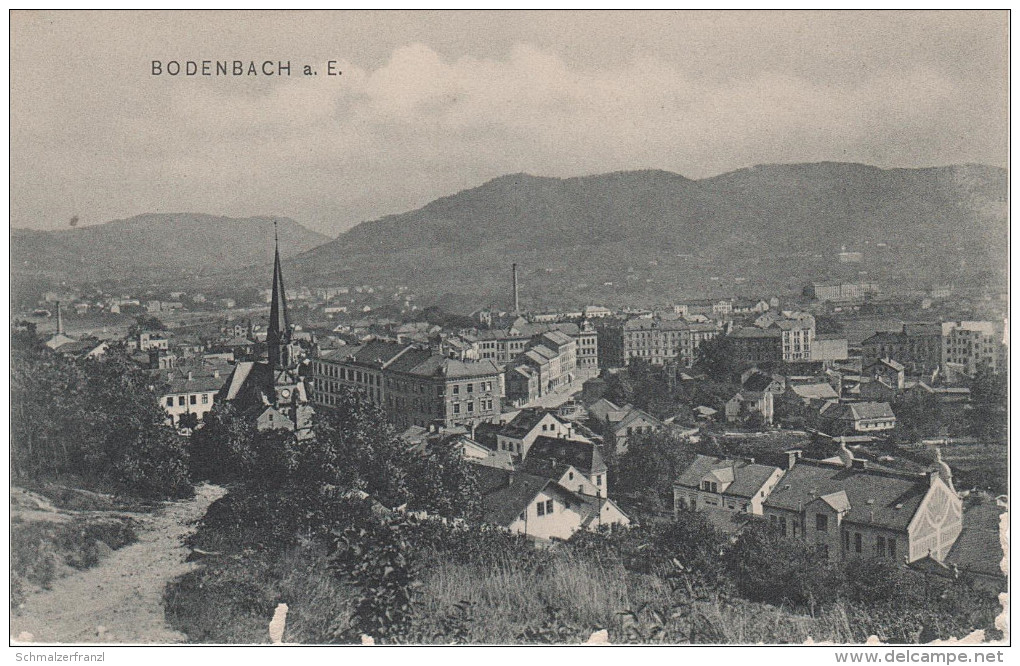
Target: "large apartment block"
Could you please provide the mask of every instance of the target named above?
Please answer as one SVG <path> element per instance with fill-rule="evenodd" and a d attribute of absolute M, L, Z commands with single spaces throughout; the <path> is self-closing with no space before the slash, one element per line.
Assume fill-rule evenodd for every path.
<path fill-rule="evenodd" d="M 1006 370 L 1006 350 L 1004 338 L 1004 327 L 989 321 L 957 321 L 942 323 L 942 370 L 947 374 L 961 372 L 966 375 L 973 376 L 982 369 L 996 373 Z"/>
<path fill-rule="evenodd" d="M 360 346 L 330 351 L 312 361 L 311 399 L 314 404 L 327 407 L 337 404 L 341 393 L 351 389 L 359 391 L 385 410 L 389 420 L 400 428 L 441 422 L 446 425 L 492 421 L 501 413 L 500 370 L 491 360 L 471 361 L 446 357 L 419 346 L 390 342 L 372 341 Z"/>
<path fill-rule="evenodd" d="M 878 332 L 864 340 L 861 344 L 863 363 L 865 367 L 884 359 L 890 359 L 903 365 L 909 375 L 929 375 L 940 366 L 942 347 L 942 330 L 940 324 L 920 323 L 908 323 L 903 325 L 902 331 Z"/>
<path fill-rule="evenodd" d="M 804 288 L 803 292 L 806 297 L 822 301 L 841 303 L 863 302 L 866 298 L 877 296 L 879 292 L 878 285 L 874 283 L 863 282 L 859 283 L 820 283 L 816 282 L 808 285 Z"/>
<path fill-rule="evenodd" d="M 640 359 L 652 364 L 659 365 L 670 363 L 677 363 L 690 368 L 695 361 L 697 348 L 703 342 L 714 338 L 722 333 L 722 329 L 714 323 L 688 322 L 682 319 L 636 318 L 623 323 L 623 343 L 624 361 L 627 365 L 634 359 Z"/>

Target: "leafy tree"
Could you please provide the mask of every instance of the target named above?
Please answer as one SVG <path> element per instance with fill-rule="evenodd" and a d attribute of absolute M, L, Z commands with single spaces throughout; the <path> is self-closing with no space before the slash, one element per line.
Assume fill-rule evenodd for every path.
<path fill-rule="evenodd" d="M 629 438 L 627 452 L 620 457 L 614 484 L 620 492 L 637 494 L 647 502 L 649 508 L 657 513 L 668 512 L 672 505 L 672 484 L 679 474 L 692 463 L 696 455 L 689 443 L 667 431 L 637 434 Z"/>
<path fill-rule="evenodd" d="M 695 362 L 695 367 L 710 377 L 727 381 L 731 379 L 735 370 L 733 341 L 727 336 L 721 335 L 703 342 L 698 347 Z"/>
<path fill-rule="evenodd" d="M 331 409 L 316 410 L 313 420 L 314 437 L 296 443 L 295 478 L 316 487 L 329 486 L 363 490 L 386 506 L 396 506 L 406 502 L 406 467 L 407 445 L 397 436 L 393 427 L 387 422 L 383 411 L 358 393 L 347 391 Z"/>
<path fill-rule="evenodd" d="M 150 378 L 119 350 L 113 347 L 102 359 L 71 360 L 40 346 L 12 348 L 12 462 L 15 478 L 39 480 L 71 475 L 82 481 L 108 485 L 124 492 L 153 498 L 187 496 L 191 489 L 187 473 L 187 450 L 180 438 L 170 435 L 164 425 L 166 415 L 157 403 L 155 389 Z"/>
<path fill-rule="evenodd" d="M 747 525 L 725 556 L 726 567 L 735 580 L 738 591 L 748 599 L 778 604 L 784 601 L 811 607 L 834 600 L 840 589 L 842 574 L 838 564 L 829 562 L 821 553 L 810 548 L 801 540 L 787 538 L 761 520 Z"/>
<path fill-rule="evenodd" d="M 410 453 L 407 467 L 407 492 L 409 496 L 408 509 L 419 509 L 446 517 L 480 520 L 482 512 L 480 489 L 474 465 L 466 461 L 459 447 L 448 441 L 441 441 L 427 449 L 424 454 Z"/>
<path fill-rule="evenodd" d="M 152 315 L 146 314 L 140 314 L 135 317 L 135 323 L 129 328 L 128 332 L 129 336 L 136 336 L 140 333 L 146 331 L 162 331 L 166 330 L 165 324 L 158 318 Z"/>

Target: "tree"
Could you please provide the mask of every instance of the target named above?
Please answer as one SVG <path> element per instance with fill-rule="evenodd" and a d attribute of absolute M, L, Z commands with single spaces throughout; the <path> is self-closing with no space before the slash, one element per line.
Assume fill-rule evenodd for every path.
<path fill-rule="evenodd" d="M 475 466 L 465 459 L 459 446 L 454 441 L 441 441 L 429 447 L 423 454 L 410 453 L 407 468 L 407 490 L 409 497 L 408 508 L 452 518 L 462 518 L 474 521 L 480 520 L 482 513 L 480 489 Z"/>
<path fill-rule="evenodd" d="M 135 336 L 144 331 L 162 331 L 166 330 L 165 324 L 158 318 L 154 316 L 146 314 L 140 314 L 135 317 L 135 323 L 128 329 L 129 336 Z"/>
<path fill-rule="evenodd" d="M 704 372 L 710 377 L 729 381 L 735 370 L 733 341 L 728 337 L 723 335 L 702 342 L 698 347 L 695 363 L 695 367 Z"/>
<path fill-rule="evenodd" d="M 842 573 L 838 565 L 830 562 L 822 553 L 807 546 L 803 540 L 787 538 L 765 522 L 758 520 L 747 525 L 725 555 L 726 567 L 735 580 L 738 591 L 750 600 L 780 604 L 786 602 L 810 606 L 834 600 L 840 591 Z"/>
<path fill-rule="evenodd" d="M 672 505 L 672 485 L 677 476 L 693 462 L 696 454 L 688 442 L 667 431 L 638 434 L 629 438 L 627 452 L 620 457 L 614 483 L 620 492 L 637 494 L 647 502 L 649 509 L 657 513 L 667 512 Z"/>
<path fill-rule="evenodd" d="M 361 489 L 386 506 L 396 506 L 407 501 L 406 480 L 407 445 L 397 437 L 393 427 L 387 422 L 384 412 L 361 395 L 352 391 L 342 395 L 335 406 L 315 412 L 312 427 L 315 436 L 296 442 L 295 475 L 301 482 L 315 485 Z"/>
<path fill-rule="evenodd" d="M 34 480 L 66 476 L 73 476 L 81 483 L 111 486 L 122 492 L 154 498 L 187 496 L 191 488 L 187 473 L 187 452 L 184 444 L 165 427 L 165 414 L 156 399 L 157 391 L 150 378 L 119 350 L 113 349 L 101 359 L 70 360 L 42 346 L 12 349 L 11 417 L 12 441 L 11 457 L 15 478 Z"/>

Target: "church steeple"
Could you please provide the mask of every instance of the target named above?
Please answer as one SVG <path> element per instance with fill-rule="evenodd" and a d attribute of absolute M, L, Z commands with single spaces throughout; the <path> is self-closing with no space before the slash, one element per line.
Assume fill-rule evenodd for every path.
<path fill-rule="evenodd" d="M 282 275 L 277 228 L 274 220 L 275 253 L 270 315 L 267 334 L 267 342 L 270 367 L 275 370 L 284 368 L 288 362 L 283 352 L 290 341 L 290 330 L 286 307 L 286 299 Z"/>

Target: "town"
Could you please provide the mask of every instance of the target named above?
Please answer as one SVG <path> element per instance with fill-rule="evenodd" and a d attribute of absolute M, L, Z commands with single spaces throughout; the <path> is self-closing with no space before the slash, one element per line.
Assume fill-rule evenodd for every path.
<path fill-rule="evenodd" d="M 284 430 L 299 438 L 311 428 L 313 412 L 331 410 L 353 392 L 380 409 L 408 448 L 453 447 L 478 471 L 486 523 L 529 537 L 538 545 L 571 538 L 578 531 L 664 520 L 672 513 L 695 509 L 726 535 L 736 536 L 752 520 L 766 521 L 786 536 L 804 541 L 833 558 L 882 557 L 949 576 L 970 575 L 1000 586 L 997 516 L 1004 505 L 1006 444 L 989 422 L 1000 421 L 1009 343 L 1004 301 L 977 300 L 987 320 L 928 318 L 868 332 L 860 311 L 881 312 L 880 285 L 869 283 L 808 283 L 797 301 L 768 296 L 689 300 L 648 310 L 587 305 L 571 311 L 531 313 L 522 307 L 517 264 L 507 268 L 507 306 L 458 315 L 417 307 L 418 295 L 402 285 L 388 293 L 370 285 L 285 288 L 278 248 L 270 287 L 257 288 L 258 302 L 238 309 L 235 300 L 182 291 L 117 296 L 47 292 L 20 321 L 21 328 L 51 329 L 43 344 L 57 355 L 84 360 L 122 352 L 151 377 L 152 399 L 165 411 L 165 424 L 183 436 L 198 436 L 216 407 L 229 404 L 264 430 Z M 690 454 L 686 467 L 672 470 L 670 503 L 651 509 L 632 479 L 621 479 L 620 461 L 648 453 L 646 440 L 658 436 Z M 916 303 L 919 313 L 975 311 L 973 294 L 958 294 L 952 285 L 935 285 Z M 126 332 L 109 326 L 76 335 L 67 326 L 97 314 L 133 321 Z M 860 257 L 841 248 L 838 261 L 853 263 Z M 389 302 L 396 317 L 375 314 Z"/>

